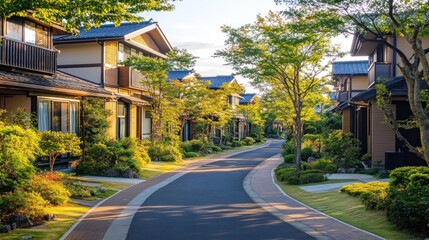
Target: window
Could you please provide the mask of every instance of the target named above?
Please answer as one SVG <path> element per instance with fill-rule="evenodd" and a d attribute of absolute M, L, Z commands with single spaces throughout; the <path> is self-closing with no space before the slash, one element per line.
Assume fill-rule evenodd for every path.
<path fill-rule="evenodd" d="M 145 118 L 150 119 L 151 117 L 151 111 L 145 111 Z"/>
<path fill-rule="evenodd" d="M 24 34 L 24 38 L 26 43 L 33 44 L 37 43 L 36 42 L 36 30 L 35 23 L 27 21 L 25 21 Z"/>
<path fill-rule="evenodd" d="M 8 38 L 20 41 L 23 41 L 29 44 L 33 44 L 39 46 L 47 48 L 49 47 L 49 41 L 50 37 L 49 32 L 49 28 L 29 21 L 24 21 L 18 18 L 10 18 L 12 19 L 7 19 L 6 34 Z"/>
<path fill-rule="evenodd" d="M 118 102 L 117 107 L 117 138 L 121 138 L 129 136 L 128 135 L 128 106 L 127 104 L 122 102 Z"/>
<path fill-rule="evenodd" d="M 23 36 L 22 35 L 22 21 L 19 19 L 8 19 L 7 22 L 7 27 L 6 36 L 10 38 L 15 40 L 22 41 Z"/>
<path fill-rule="evenodd" d="M 38 130 L 41 131 L 49 131 L 47 130 L 66 132 L 78 133 L 79 115 L 79 101 L 65 99 L 39 98 L 38 105 Z"/>

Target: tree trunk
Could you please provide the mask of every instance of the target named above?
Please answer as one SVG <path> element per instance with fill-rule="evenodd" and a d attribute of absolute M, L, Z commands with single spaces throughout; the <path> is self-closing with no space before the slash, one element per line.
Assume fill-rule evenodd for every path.
<path fill-rule="evenodd" d="M 301 171 L 301 155 L 302 137 L 302 126 L 301 119 L 300 115 L 297 114 L 295 120 L 295 133 L 296 151 L 296 160 L 295 158 L 296 169 L 297 171 Z"/>

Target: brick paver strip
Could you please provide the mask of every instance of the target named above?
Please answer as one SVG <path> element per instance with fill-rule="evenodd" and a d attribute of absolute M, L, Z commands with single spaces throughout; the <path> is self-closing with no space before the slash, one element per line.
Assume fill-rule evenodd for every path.
<path fill-rule="evenodd" d="M 283 161 L 279 154 L 265 161 L 251 171 L 244 181 L 244 188 L 252 198 L 256 202 L 268 211 L 284 221 L 289 223 L 313 236 L 318 239 L 359 240 L 383 239 L 383 238 L 357 228 L 326 215 L 295 200 L 283 193 L 273 181 L 273 169 Z"/>
<path fill-rule="evenodd" d="M 98 240 L 102 240 L 109 228 L 115 220 L 121 217 L 121 214 L 129 203 L 141 193 L 147 189 L 168 179 L 181 172 L 183 172 L 211 162 L 217 161 L 220 159 L 228 157 L 242 152 L 254 150 L 255 148 L 250 149 L 233 152 L 224 153 L 194 161 L 190 161 L 190 163 L 171 172 L 166 173 L 118 192 L 117 194 L 107 199 L 96 206 L 74 226 L 60 239 Z M 268 140 L 267 143 L 256 148 L 262 148 L 270 143 Z"/>

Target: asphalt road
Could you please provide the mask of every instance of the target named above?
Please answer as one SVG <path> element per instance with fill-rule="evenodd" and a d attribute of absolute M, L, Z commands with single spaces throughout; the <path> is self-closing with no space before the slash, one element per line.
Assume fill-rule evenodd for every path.
<path fill-rule="evenodd" d="M 248 240 L 255 239 L 259 240 L 266 239 L 313 239 L 312 237 L 277 218 L 252 201 L 243 188 L 243 180 L 252 169 L 264 160 L 280 152 L 281 143 L 274 143 L 261 149 L 243 153 L 205 165 L 185 175 L 159 190 L 149 197 L 134 216 L 126 239 L 148 239 L 152 240 L 165 239 L 195 240 L 218 239 L 232 239 L 237 240 L 244 239 Z"/>

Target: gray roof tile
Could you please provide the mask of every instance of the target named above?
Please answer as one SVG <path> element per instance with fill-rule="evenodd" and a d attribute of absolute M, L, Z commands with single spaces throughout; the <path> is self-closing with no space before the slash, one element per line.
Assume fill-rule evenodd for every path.
<path fill-rule="evenodd" d="M 129 34 L 156 23 L 151 21 L 144 21 L 137 23 L 123 23 L 117 27 L 113 24 L 105 24 L 98 28 L 93 28 L 86 31 L 82 28 L 80 30 L 80 34 L 76 36 L 70 35 L 60 35 L 54 36 L 54 41 L 59 42 L 69 40 L 77 40 L 92 39 L 115 38 L 119 38 Z"/>
<path fill-rule="evenodd" d="M 333 75 L 367 75 L 368 71 L 368 61 L 366 60 L 360 60 L 358 61 L 342 61 L 332 62 L 332 71 Z"/>

